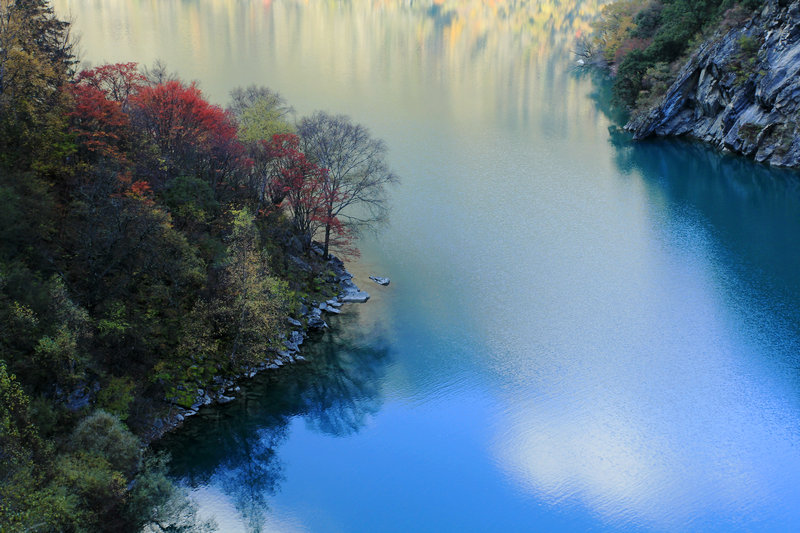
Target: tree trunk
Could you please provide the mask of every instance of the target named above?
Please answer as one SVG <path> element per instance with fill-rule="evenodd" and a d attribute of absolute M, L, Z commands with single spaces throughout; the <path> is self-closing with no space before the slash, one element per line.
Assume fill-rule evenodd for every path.
<path fill-rule="evenodd" d="M 325 227 L 325 234 L 323 254 L 323 259 L 328 261 L 329 257 L 329 246 L 331 227 L 330 223 L 327 223 Z"/>

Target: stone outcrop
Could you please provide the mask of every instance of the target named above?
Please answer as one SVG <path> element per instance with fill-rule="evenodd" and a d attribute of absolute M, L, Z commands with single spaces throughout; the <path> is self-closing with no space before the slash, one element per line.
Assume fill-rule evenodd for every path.
<path fill-rule="evenodd" d="M 684 66 L 660 103 L 649 111 L 635 115 L 625 127 L 637 140 L 653 136 L 687 136 L 710 143 L 722 149 L 740 153 L 771 165 L 785 167 L 800 167 L 800 0 L 795 0 L 787 5 L 779 0 L 767 0 L 762 10 L 747 21 L 706 41 L 692 56 Z"/>

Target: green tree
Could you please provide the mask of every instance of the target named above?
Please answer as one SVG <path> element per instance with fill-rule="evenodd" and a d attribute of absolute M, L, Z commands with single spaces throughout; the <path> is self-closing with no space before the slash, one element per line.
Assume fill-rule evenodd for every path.
<path fill-rule="evenodd" d="M 73 60 L 68 24 L 58 19 L 46 0 L 0 0 L 0 163 L 7 167 L 24 168 L 34 167 L 47 172 L 60 167 L 62 158 L 74 149 L 67 133 L 66 111 L 68 100 L 64 87 L 68 80 Z"/>
<path fill-rule="evenodd" d="M 239 138 L 243 141 L 252 143 L 262 140 L 270 140 L 274 135 L 294 133 L 294 128 L 290 120 L 294 110 L 280 94 L 268 88 L 253 85 L 246 88 L 237 88 L 231 91 L 231 102 L 229 109 L 239 122 Z"/>
<path fill-rule="evenodd" d="M 230 364 L 235 368 L 253 365 L 264 360 L 269 349 L 275 347 L 282 317 L 286 304 L 286 289 L 285 284 L 270 276 L 268 268 L 268 259 L 261 250 L 258 233 L 252 213 L 247 208 L 231 211 L 232 219 L 231 232 L 229 236 L 227 260 L 222 269 L 220 294 L 215 304 L 215 321 L 223 332 L 224 351 Z"/>

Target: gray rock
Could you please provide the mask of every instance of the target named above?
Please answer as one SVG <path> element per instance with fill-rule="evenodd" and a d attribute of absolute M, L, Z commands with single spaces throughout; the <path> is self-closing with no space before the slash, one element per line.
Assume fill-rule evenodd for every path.
<path fill-rule="evenodd" d="M 367 292 L 358 290 L 360 291 L 351 291 L 343 292 L 340 296 L 342 303 L 363 303 L 367 301 L 370 296 Z"/>
<path fill-rule="evenodd" d="M 379 285 L 387 286 L 390 282 L 390 279 L 385 277 L 371 276 L 369 276 L 369 278 Z"/>
<path fill-rule="evenodd" d="M 290 254 L 289 258 L 299 269 L 305 272 L 311 272 L 312 268 L 307 262 L 300 258 Z"/>
<path fill-rule="evenodd" d="M 342 306 L 342 303 L 336 300 L 332 299 L 326 301 L 326 303 L 328 307 L 333 307 L 338 308 Z"/>
<path fill-rule="evenodd" d="M 701 45 L 683 67 L 659 104 L 646 112 L 633 116 L 625 128 L 634 133 L 634 140 L 652 136 L 688 136 L 714 145 L 721 149 L 737 152 L 775 166 L 800 167 L 800 37 L 800 1 L 796 0 L 784 8 L 778 0 L 767 0 L 762 11 L 750 20 L 724 33 L 719 33 Z M 750 68 L 742 68 L 742 38 L 755 39 L 760 45 Z"/>
<path fill-rule="evenodd" d="M 302 324 L 299 320 L 289 317 L 287 317 L 287 323 L 295 327 L 300 327 L 303 325 Z"/>
<path fill-rule="evenodd" d="M 217 401 L 218 403 L 223 404 L 228 403 L 234 400 L 235 398 L 231 396 L 222 395 L 218 396 Z"/>
<path fill-rule="evenodd" d="M 308 324 L 309 328 L 314 329 L 322 329 L 328 327 L 327 323 L 318 316 L 313 316 L 308 319 Z"/>
<path fill-rule="evenodd" d="M 298 331 L 292 331 L 289 336 L 289 341 L 298 346 L 302 344 L 304 340 L 304 336 L 302 332 Z"/>
<path fill-rule="evenodd" d="M 78 388 L 69 395 L 66 401 L 66 407 L 71 411 L 76 411 L 88 406 L 90 403 L 91 395 L 89 390 L 82 388 Z"/>

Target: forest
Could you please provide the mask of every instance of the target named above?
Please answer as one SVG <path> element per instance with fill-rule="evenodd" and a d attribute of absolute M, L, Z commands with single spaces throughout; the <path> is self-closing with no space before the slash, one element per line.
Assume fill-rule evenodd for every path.
<path fill-rule="evenodd" d="M 273 359 L 287 330 L 286 318 L 297 314 L 300 303 L 333 295 L 327 260 L 330 253 L 355 254 L 354 239 L 361 230 L 381 224 L 387 213 L 386 186 L 398 180 L 385 163 L 386 146 L 346 116 L 318 112 L 297 121 L 285 98 L 264 86 L 233 89 L 227 109 L 206 101 L 198 85 L 182 80 L 159 63 L 147 69 L 131 62 L 79 69 L 68 24 L 58 18 L 45 0 L 0 0 L 0 416 L 0 531 L 21 531 L 202 530 L 212 525 L 198 522 L 191 502 L 166 476 L 167 457 L 151 453 L 141 439 L 155 419 L 174 406 L 190 406 L 204 387 L 248 371 Z"/>

